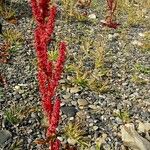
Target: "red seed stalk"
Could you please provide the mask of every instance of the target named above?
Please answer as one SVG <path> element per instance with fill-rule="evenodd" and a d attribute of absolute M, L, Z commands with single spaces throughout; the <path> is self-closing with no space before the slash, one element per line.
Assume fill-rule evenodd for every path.
<path fill-rule="evenodd" d="M 120 24 L 119 25 L 116 21 L 116 17 L 115 13 L 117 6 L 117 0 L 107 0 L 107 6 L 108 8 L 107 12 L 108 10 L 108 15 L 106 17 L 104 22 L 102 22 L 103 24 L 104 25 L 110 28 L 112 28 L 116 29 Z"/>
<path fill-rule="evenodd" d="M 56 136 L 56 129 L 59 123 L 60 113 L 60 99 L 56 96 L 56 92 L 63 69 L 66 53 L 66 46 L 65 42 L 61 42 L 59 45 L 59 51 L 58 58 L 55 64 L 52 64 L 55 62 L 50 61 L 48 58 L 48 45 L 51 40 L 51 37 L 53 33 L 54 29 L 56 13 L 56 6 L 49 7 L 50 0 L 31 0 L 32 13 L 36 22 L 37 26 L 34 32 L 35 44 L 36 53 L 38 62 L 38 73 L 39 91 L 41 95 L 42 102 L 42 106 L 44 111 L 44 113 L 48 119 L 49 125 L 48 130 L 47 128 L 46 138 L 52 137 Z M 60 145 L 60 141 L 56 138 L 50 138 L 49 145 L 50 143 L 50 150 L 59 150 Z"/>

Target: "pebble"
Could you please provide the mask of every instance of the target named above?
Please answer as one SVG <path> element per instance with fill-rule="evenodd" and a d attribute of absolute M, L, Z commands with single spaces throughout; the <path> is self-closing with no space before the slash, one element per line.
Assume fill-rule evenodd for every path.
<path fill-rule="evenodd" d="M 94 124 L 95 123 L 89 123 L 89 127 L 92 127 Z"/>
<path fill-rule="evenodd" d="M 75 117 L 75 116 L 77 112 L 77 108 L 76 110 L 75 106 L 63 106 L 62 108 L 61 106 L 62 113 L 68 116 L 69 117 Z"/>
<path fill-rule="evenodd" d="M 16 100 L 20 100 L 21 99 L 21 95 L 19 94 L 15 94 L 14 100 L 15 99 Z"/>
<path fill-rule="evenodd" d="M 71 94 L 69 93 L 65 93 L 67 94 L 63 95 L 63 97 L 66 101 L 67 100 L 71 97 Z"/>
<path fill-rule="evenodd" d="M 71 104 L 75 106 L 77 105 L 77 101 L 71 101 Z"/>
<path fill-rule="evenodd" d="M 139 33 L 139 36 L 144 37 L 146 35 L 143 33 Z"/>
<path fill-rule="evenodd" d="M 70 88 L 70 93 L 76 93 L 80 91 L 80 88 L 78 87 L 72 87 L 74 88 Z"/>
<path fill-rule="evenodd" d="M 36 118 L 36 114 L 33 112 L 32 111 L 31 116 L 32 118 Z"/>
<path fill-rule="evenodd" d="M 93 130 L 95 131 L 100 127 L 97 126 L 93 126 Z"/>
<path fill-rule="evenodd" d="M 115 119 L 117 123 L 118 124 L 122 124 L 122 120 L 118 117 L 115 118 Z"/>
<path fill-rule="evenodd" d="M 76 116 L 80 118 L 81 120 L 85 120 L 86 118 L 87 113 L 84 111 L 80 111 L 76 113 Z"/>
<path fill-rule="evenodd" d="M 74 120 L 74 117 L 70 117 L 69 120 L 72 121 Z"/>
<path fill-rule="evenodd" d="M 78 99 L 77 104 L 78 102 L 79 107 L 82 106 L 87 106 L 89 103 L 88 104 L 87 100 L 83 99 Z"/>
<path fill-rule="evenodd" d="M 63 141 L 63 137 L 59 137 L 61 136 L 57 137 L 57 139 L 58 139 L 62 142 Z"/>
<path fill-rule="evenodd" d="M 0 130 L 0 148 L 3 147 L 1 148 L 5 147 L 8 142 L 10 142 L 12 135 L 10 131 L 6 130 Z"/>
<path fill-rule="evenodd" d="M 91 14 L 87 17 L 90 19 L 96 19 L 96 15 L 95 14 Z"/>
<path fill-rule="evenodd" d="M 67 141 L 69 144 L 74 145 L 78 142 L 74 139 L 72 139 L 68 138 Z"/>
<path fill-rule="evenodd" d="M 17 93 L 20 89 L 20 86 L 16 85 L 14 88 L 14 89 Z"/>

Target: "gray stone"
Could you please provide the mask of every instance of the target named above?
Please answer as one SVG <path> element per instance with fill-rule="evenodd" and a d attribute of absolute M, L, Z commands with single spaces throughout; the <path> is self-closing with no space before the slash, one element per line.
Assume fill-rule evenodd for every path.
<path fill-rule="evenodd" d="M 74 117 L 76 115 L 77 109 L 76 110 L 75 106 L 63 106 L 61 109 L 63 114 L 67 115 L 69 117 Z"/>
<path fill-rule="evenodd" d="M 12 134 L 7 130 L 1 130 L 0 133 L 0 148 L 3 147 L 5 147 L 10 140 L 11 140 Z"/>
<path fill-rule="evenodd" d="M 14 97 L 15 100 L 20 100 L 21 99 L 21 95 L 19 94 L 15 94 Z"/>

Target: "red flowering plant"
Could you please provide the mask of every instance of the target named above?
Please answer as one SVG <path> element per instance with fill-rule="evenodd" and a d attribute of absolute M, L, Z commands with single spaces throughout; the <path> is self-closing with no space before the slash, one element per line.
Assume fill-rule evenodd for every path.
<path fill-rule="evenodd" d="M 38 63 L 38 73 L 39 91 L 41 96 L 42 102 L 42 107 L 46 116 L 48 120 L 49 125 L 47 129 L 46 136 L 46 140 L 41 141 L 36 143 L 49 143 L 50 145 L 50 149 L 53 150 L 59 150 L 60 145 L 60 141 L 57 139 L 56 134 L 56 129 L 59 123 L 60 113 L 60 100 L 58 96 L 56 96 L 56 92 L 63 69 L 66 53 L 66 46 L 65 42 L 60 42 L 59 47 L 58 57 L 55 63 L 52 61 L 48 59 L 48 45 L 51 41 L 51 37 L 53 33 L 54 29 L 56 13 L 56 6 L 50 6 L 50 0 L 31 0 L 31 2 L 32 12 L 37 25 L 35 30 L 34 32 L 35 44 L 36 52 Z"/>
<path fill-rule="evenodd" d="M 107 0 L 107 5 L 108 9 L 107 10 L 108 14 L 105 19 L 104 21 L 101 21 L 104 26 L 108 26 L 107 27 L 116 29 L 120 24 L 116 22 L 116 17 L 115 13 L 117 6 L 117 0 Z"/>

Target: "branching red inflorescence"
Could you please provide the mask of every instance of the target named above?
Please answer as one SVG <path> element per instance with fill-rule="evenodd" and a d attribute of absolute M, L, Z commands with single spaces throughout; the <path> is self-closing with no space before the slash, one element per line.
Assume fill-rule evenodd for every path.
<path fill-rule="evenodd" d="M 108 16 L 107 14 L 105 21 L 101 23 L 104 23 L 102 24 L 110 28 L 112 28 L 116 29 L 120 24 L 116 22 L 116 18 L 115 13 L 117 6 L 117 0 L 107 0 L 108 11 L 107 9 L 108 13 Z"/>
<path fill-rule="evenodd" d="M 36 26 L 34 37 L 35 35 L 35 45 L 38 63 L 38 73 L 39 91 L 41 95 L 42 102 L 42 106 L 44 111 L 44 113 L 48 119 L 49 125 L 48 129 L 46 134 L 47 138 L 56 136 L 56 129 L 59 123 L 60 113 L 60 100 L 56 95 L 56 90 L 62 73 L 65 60 L 66 52 L 66 46 L 65 42 L 61 42 L 59 46 L 59 53 L 58 58 L 55 64 L 53 64 L 53 62 L 48 59 L 48 45 L 51 40 L 51 37 L 53 33 L 54 29 L 56 13 L 56 6 L 52 6 L 50 9 L 49 6 L 50 0 L 31 0 L 31 4 L 33 15 L 37 24 L 37 28 Z M 60 144 L 60 142 L 57 138 L 53 139 L 53 138 L 49 141 L 50 145 L 50 149 L 53 150 L 59 150 Z"/>

